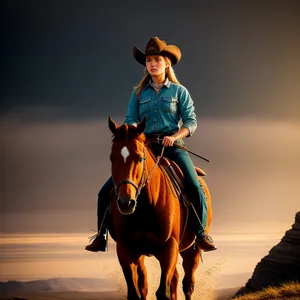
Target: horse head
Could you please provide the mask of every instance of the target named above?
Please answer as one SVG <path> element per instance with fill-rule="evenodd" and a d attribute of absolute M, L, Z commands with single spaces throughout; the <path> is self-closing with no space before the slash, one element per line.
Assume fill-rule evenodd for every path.
<path fill-rule="evenodd" d="M 137 199 L 141 191 L 145 184 L 146 161 L 146 153 L 144 141 L 147 139 L 143 133 L 145 126 L 146 119 L 135 125 L 122 124 L 120 126 L 109 117 L 109 127 L 113 135 L 113 139 L 110 157 L 111 163 L 111 171 L 117 197 L 117 203 L 118 209 L 121 214 L 131 214 L 135 211 L 137 203 Z"/>

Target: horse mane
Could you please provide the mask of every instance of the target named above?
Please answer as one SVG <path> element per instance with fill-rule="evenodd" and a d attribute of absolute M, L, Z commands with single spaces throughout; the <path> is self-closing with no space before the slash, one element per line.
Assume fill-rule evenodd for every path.
<path fill-rule="evenodd" d="M 147 138 L 144 133 L 140 133 L 135 125 L 134 125 L 123 124 L 118 127 L 113 135 L 113 139 L 112 142 L 114 142 L 118 140 L 133 140 L 135 139 L 145 144 L 146 147 L 149 153 L 152 157 L 155 162 L 156 160 L 156 156 L 153 151 L 149 146 L 147 142 Z"/>
<path fill-rule="evenodd" d="M 131 140 L 136 139 L 144 143 L 145 143 L 147 139 L 144 133 L 140 133 L 135 125 L 122 124 L 122 125 L 117 128 L 113 136 L 113 142 L 117 140 L 123 140 L 123 139 L 127 140 Z"/>

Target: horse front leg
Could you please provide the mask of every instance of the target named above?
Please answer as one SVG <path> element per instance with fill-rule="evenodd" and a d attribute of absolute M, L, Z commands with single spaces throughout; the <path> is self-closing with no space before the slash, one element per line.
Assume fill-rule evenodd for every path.
<path fill-rule="evenodd" d="M 160 264 L 161 269 L 161 273 L 160 284 L 158 290 L 156 291 L 156 295 L 157 299 L 162 300 L 171 300 L 176 299 L 177 295 L 177 286 L 176 275 L 172 283 L 173 276 L 175 271 L 178 258 L 178 243 L 172 236 L 166 243 L 162 250 L 160 254 L 156 254 L 156 258 L 157 258 Z M 171 289 L 171 282 L 173 287 Z"/>
<path fill-rule="evenodd" d="M 127 286 L 127 299 L 130 300 L 138 300 L 145 299 L 147 298 L 142 298 L 141 295 L 139 287 L 140 283 L 139 284 L 138 268 L 139 258 L 137 254 L 132 253 L 132 249 L 128 249 L 128 247 L 124 244 L 120 242 L 117 242 L 116 247 L 118 259 L 123 271 Z"/>
<path fill-rule="evenodd" d="M 195 285 L 195 272 L 199 265 L 200 260 L 201 256 L 201 249 L 197 247 L 195 249 L 192 245 L 191 247 L 184 251 L 180 253 L 183 259 L 182 266 L 183 264 L 184 273 L 184 277 L 182 282 L 183 284 L 183 291 L 185 296 L 185 300 L 191 300 Z"/>
<path fill-rule="evenodd" d="M 137 270 L 138 274 L 138 282 L 139 290 L 141 294 L 141 300 L 146 300 L 148 292 L 148 286 L 147 273 L 146 268 L 144 264 L 144 255 L 142 255 L 138 260 L 138 266 Z"/>
<path fill-rule="evenodd" d="M 174 272 L 173 277 L 171 283 L 171 294 L 172 300 L 177 300 L 177 291 L 179 276 L 176 266 Z"/>

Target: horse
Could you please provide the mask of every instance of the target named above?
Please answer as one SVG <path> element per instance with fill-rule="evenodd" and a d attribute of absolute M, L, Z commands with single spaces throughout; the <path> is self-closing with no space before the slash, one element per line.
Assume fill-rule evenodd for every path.
<path fill-rule="evenodd" d="M 179 275 L 176 267 L 179 253 L 181 255 L 184 274 L 182 286 L 186 300 L 190 300 L 194 291 L 195 281 L 195 272 L 199 265 L 202 251 L 195 243 L 195 232 L 193 224 L 196 220 L 190 217 L 186 223 L 186 210 L 191 208 L 185 208 L 172 186 L 171 182 L 164 169 L 157 163 L 157 159 L 147 144 L 147 138 L 143 132 L 145 128 L 145 119 L 135 125 L 122 124 L 120 126 L 109 117 L 109 128 L 113 135 L 110 158 L 111 164 L 111 173 L 114 184 L 114 196 L 111 202 L 111 215 L 108 225 L 110 235 L 116 243 L 117 256 L 127 284 L 127 299 L 133 300 L 137 299 L 146 300 L 148 292 L 147 272 L 144 262 L 145 256 L 154 256 L 159 262 L 161 271 L 159 287 L 156 292 L 157 299 L 176 300 Z M 202 177 L 199 177 L 207 197 L 208 218 L 205 230 L 207 234 L 212 220 L 211 205 L 211 197 L 207 186 Z"/>

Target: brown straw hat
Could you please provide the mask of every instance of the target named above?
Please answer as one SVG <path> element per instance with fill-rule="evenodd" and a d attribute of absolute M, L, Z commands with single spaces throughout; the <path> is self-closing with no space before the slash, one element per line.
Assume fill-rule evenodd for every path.
<path fill-rule="evenodd" d="M 146 62 L 146 56 L 149 55 L 155 55 L 157 54 L 168 57 L 171 61 L 171 64 L 174 65 L 179 62 L 179 61 L 181 57 L 181 52 L 179 48 L 177 46 L 173 45 L 167 45 L 165 41 L 161 40 L 157 37 L 151 37 L 151 38 L 148 42 L 145 49 L 145 53 L 144 53 L 139 49 L 135 46 L 133 48 L 133 55 L 137 61 L 141 64 L 145 66 Z"/>

